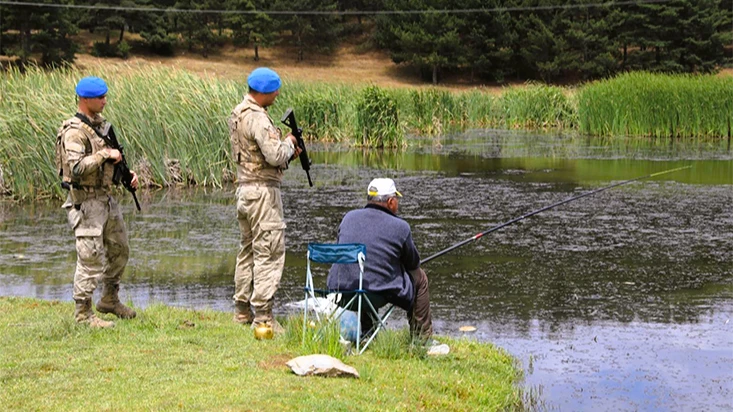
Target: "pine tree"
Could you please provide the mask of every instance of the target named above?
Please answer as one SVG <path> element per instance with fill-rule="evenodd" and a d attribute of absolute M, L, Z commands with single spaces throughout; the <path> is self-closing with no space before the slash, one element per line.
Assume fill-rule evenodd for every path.
<path fill-rule="evenodd" d="M 474 74 L 500 81 L 504 79 L 507 74 L 513 71 L 509 66 L 511 55 L 510 45 L 515 39 L 511 30 L 512 25 L 510 12 L 480 12 L 468 14 L 464 17 L 460 35 L 467 67 L 470 71 L 472 79 Z M 481 0 L 466 2 L 467 9 L 494 8 L 500 8 L 503 4 L 498 0 L 493 0 L 487 3 Z"/>
<path fill-rule="evenodd" d="M 419 69 L 424 77 L 428 73 L 433 84 L 438 84 L 441 70 L 461 67 L 465 66 L 468 54 L 462 41 L 460 31 L 464 24 L 460 15 L 436 12 L 432 13 L 386 15 L 378 17 L 375 38 L 377 44 L 389 51 L 393 61 L 398 64 L 406 64 Z M 441 0 L 386 0 L 385 7 L 389 10 L 440 10 L 455 7 L 455 3 Z"/>
<path fill-rule="evenodd" d="M 6 47 L 6 53 L 20 57 L 20 67 L 25 66 L 36 53 L 40 55 L 38 62 L 43 65 L 61 65 L 73 62 L 77 48 L 70 38 L 77 30 L 72 13 L 65 9 L 49 7 L 15 6 L 3 6 L 3 30 L 18 32 L 18 48 Z M 44 3 L 54 3 L 50 0 L 43 0 Z"/>
<path fill-rule="evenodd" d="M 296 61 L 304 61 L 306 51 L 325 53 L 331 53 L 334 49 L 338 42 L 338 38 L 342 25 L 340 19 L 334 14 L 298 14 L 286 16 L 277 16 L 276 23 L 281 30 L 289 32 L 292 36 L 292 40 L 297 50 Z M 330 12 L 336 11 L 338 6 L 336 0 L 281 0 L 275 4 L 274 9 L 279 10 L 311 11 Z"/>
<path fill-rule="evenodd" d="M 225 21 L 228 28 L 232 30 L 232 36 L 235 44 L 240 45 L 252 45 L 254 52 L 254 60 L 259 61 L 259 47 L 271 45 L 274 41 L 275 31 L 274 23 L 270 16 L 264 13 L 258 13 L 254 14 L 232 14 L 227 16 Z M 229 0 L 227 6 L 227 10 L 246 10 L 250 11 L 259 10 L 263 10 L 266 5 L 265 1 L 261 0 Z"/>
<path fill-rule="evenodd" d="M 712 72 L 724 62 L 724 49 L 728 36 L 730 20 L 721 0 L 674 0 L 664 4 L 646 4 L 638 6 L 646 15 L 646 23 L 643 27 L 642 35 L 645 41 L 640 53 L 641 68 L 658 71 L 671 72 Z"/>

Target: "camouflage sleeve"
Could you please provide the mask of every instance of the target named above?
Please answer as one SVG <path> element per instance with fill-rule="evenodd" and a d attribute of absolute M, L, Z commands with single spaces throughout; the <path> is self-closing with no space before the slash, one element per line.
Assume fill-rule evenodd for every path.
<path fill-rule="evenodd" d="M 252 116 L 254 137 L 266 161 L 273 166 L 285 166 L 295 152 L 295 148 L 290 139 L 281 140 L 281 133 L 279 129 L 275 128 L 266 116 Z"/>
<path fill-rule="evenodd" d="M 108 155 L 106 151 L 94 153 L 90 155 L 86 154 L 85 147 L 85 138 L 81 132 L 72 128 L 64 135 L 64 147 L 66 154 L 66 159 L 69 169 L 74 177 L 80 177 L 88 174 L 97 171 L 102 164 L 108 159 Z"/>

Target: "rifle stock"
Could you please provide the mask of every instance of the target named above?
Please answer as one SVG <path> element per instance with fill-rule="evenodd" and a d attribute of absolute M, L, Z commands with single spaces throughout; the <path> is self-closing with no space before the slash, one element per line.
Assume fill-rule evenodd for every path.
<path fill-rule="evenodd" d="M 294 112 L 292 108 L 288 108 L 282 117 L 281 122 L 290 128 L 293 135 L 296 139 L 297 144 L 301 151 L 299 157 L 303 170 L 306 172 L 310 188 L 313 184 L 309 172 L 311 164 L 304 141 L 302 137 L 302 129 L 298 127 L 295 117 Z"/>

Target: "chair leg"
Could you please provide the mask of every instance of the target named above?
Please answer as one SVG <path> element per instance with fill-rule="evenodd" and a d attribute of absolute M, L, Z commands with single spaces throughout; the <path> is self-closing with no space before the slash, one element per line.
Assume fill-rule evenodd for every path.
<path fill-rule="evenodd" d="M 390 305 L 384 317 L 379 317 L 377 311 L 377 321 L 375 330 L 371 334 L 359 353 L 359 354 L 363 353 L 376 336 L 381 329 L 386 328 L 385 322 L 386 322 L 393 311 L 394 307 L 393 305 Z"/>
<path fill-rule="evenodd" d="M 357 354 L 362 354 L 371 343 L 381 329 L 386 328 L 385 322 L 392 313 L 394 306 L 390 304 L 385 316 L 381 317 L 378 310 L 372 303 L 368 296 L 364 293 L 358 293 L 358 314 L 357 314 L 360 324 L 360 329 L 362 324 L 362 320 L 368 316 L 372 318 L 374 322 L 370 322 L 369 329 L 363 334 L 360 333 L 357 339 Z M 366 301 L 366 306 L 365 308 L 362 301 Z M 366 342 L 362 341 L 366 338 Z"/>
<path fill-rule="evenodd" d="M 306 336 L 307 330 L 307 323 L 308 301 L 308 291 L 306 291 L 305 294 L 304 310 L 303 314 L 303 318 L 302 339 L 302 343 L 300 344 L 304 345 L 305 343 Z"/>

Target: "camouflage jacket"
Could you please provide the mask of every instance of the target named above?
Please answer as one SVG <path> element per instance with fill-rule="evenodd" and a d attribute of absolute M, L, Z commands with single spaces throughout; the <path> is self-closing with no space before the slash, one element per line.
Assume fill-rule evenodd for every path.
<path fill-rule="evenodd" d="M 114 166 L 111 162 L 107 162 L 109 155 L 104 149 L 110 148 L 106 142 L 90 127 L 75 116 L 64 122 L 58 132 L 57 145 L 60 145 L 57 149 L 61 164 L 59 165 L 63 181 L 70 183 L 77 187 L 99 189 L 108 189 L 112 184 L 112 179 L 114 171 Z M 101 130 L 106 120 L 98 114 L 91 122 L 96 128 Z"/>
<path fill-rule="evenodd" d="M 282 178 L 283 170 L 287 168 L 288 160 L 295 154 L 295 149 L 290 139 L 282 140 L 282 132 L 274 124 L 267 111 L 256 102 L 251 96 L 247 95 L 243 101 L 235 107 L 228 122 L 229 126 L 233 160 L 237 166 L 237 180 L 238 184 L 259 183 L 279 187 Z"/>

